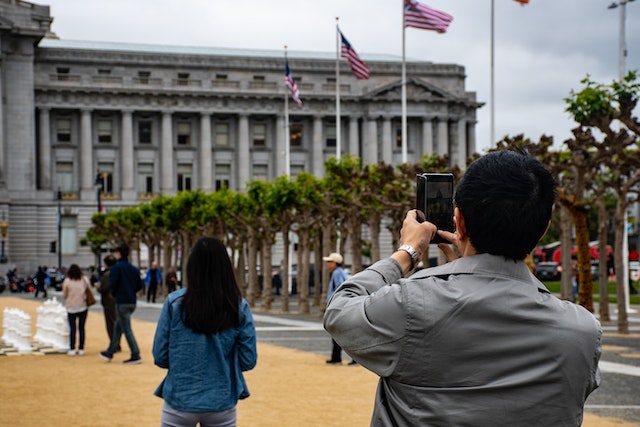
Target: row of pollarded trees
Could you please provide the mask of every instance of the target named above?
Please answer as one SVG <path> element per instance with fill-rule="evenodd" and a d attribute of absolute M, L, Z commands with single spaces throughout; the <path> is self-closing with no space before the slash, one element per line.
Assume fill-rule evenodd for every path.
<path fill-rule="evenodd" d="M 309 312 L 309 284 L 310 263 L 325 266 L 321 256 L 334 248 L 339 235 L 342 254 L 349 252 L 353 271 L 360 271 L 363 265 L 362 232 L 364 225 L 370 229 L 370 260 L 380 259 L 379 237 L 383 224 L 388 224 L 395 246 L 399 238 L 399 230 L 406 211 L 415 205 L 415 175 L 426 170 L 450 171 L 448 157 L 425 157 L 421 164 L 395 167 L 386 164 L 362 165 L 358 158 L 344 157 L 339 161 L 330 158 L 325 165 L 325 177 L 321 179 L 303 171 L 294 180 L 284 176 L 269 182 L 255 180 L 248 183 L 246 192 L 234 192 L 227 189 L 210 193 L 198 191 L 180 193 L 173 197 L 159 196 L 150 202 L 94 216 L 86 237 L 94 247 L 104 244 L 115 245 L 124 241 L 135 247 L 144 244 L 150 248 L 151 262 L 156 254 L 162 258 L 160 264 L 166 267 L 178 263 L 177 254 L 191 247 L 197 238 L 203 235 L 216 236 L 225 242 L 231 252 L 238 282 L 252 306 L 260 297 L 264 308 L 269 309 L 272 303 L 272 248 L 276 243 L 276 236 L 281 236 L 284 247 L 289 247 L 291 234 L 296 233 L 298 245 L 297 259 L 292 261 L 298 265 L 297 279 L 300 311 Z M 320 305 L 326 298 L 326 290 L 317 285 L 313 304 Z M 283 282 L 288 283 L 289 251 L 284 250 Z M 282 298 L 283 310 L 289 311 L 289 297 L 286 291 Z M 316 268 L 313 283 L 321 285 L 321 270 Z M 264 278 L 262 293 L 259 284 L 258 270 Z M 459 168 L 452 171 L 459 176 Z"/>
<path fill-rule="evenodd" d="M 288 248 L 290 233 L 297 233 L 298 247 L 297 257 L 300 311 L 309 312 L 309 264 L 324 265 L 321 256 L 335 247 L 336 237 L 340 236 L 341 252 L 350 254 L 353 271 L 358 272 L 363 266 L 362 226 L 369 227 L 371 262 L 380 259 L 379 237 L 383 224 L 387 224 L 396 247 L 401 225 L 407 210 L 415 206 L 415 174 L 425 171 L 438 172 L 450 171 L 458 178 L 461 171 L 456 167 L 451 170 L 447 157 L 424 157 L 420 164 L 392 166 L 386 164 L 362 165 L 358 159 L 346 156 L 339 161 L 331 159 L 325 163 L 325 177 L 320 179 L 304 171 L 294 179 L 280 177 L 271 182 L 250 181 L 245 192 L 225 190 L 207 194 L 198 191 L 180 193 L 174 197 L 160 196 L 148 203 L 95 216 L 88 237 L 92 244 L 127 242 L 134 246 L 143 243 L 163 257 L 162 265 L 169 266 L 179 249 L 186 250 L 201 235 L 218 236 L 231 249 L 237 278 L 251 305 L 261 298 L 263 307 L 270 309 L 272 302 L 271 276 L 272 248 L 279 233 Z M 612 192 L 618 197 L 614 215 L 616 270 L 622 272 L 622 241 L 625 209 L 633 201 L 640 175 L 638 147 L 639 125 L 633 113 L 638 97 L 637 75 L 630 72 L 626 80 L 606 86 L 585 79 L 583 89 L 567 98 L 568 110 L 580 125 L 573 132 L 575 137 L 564 142 L 566 150 L 552 151 L 552 139 L 543 136 L 537 144 L 521 137 L 505 138 L 495 149 L 523 146 L 550 167 L 559 182 L 559 204 L 576 227 L 580 284 L 579 303 L 593 311 L 586 205 L 593 202 L 602 207 L 598 222 L 606 225 L 609 217 L 604 201 L 607 194 Z M 623 276 L 618 273 L 619 332 L 628 332 Z M 315 292 L 314 305 L 324 303 L 326 292 Z M 265 279 L 261 296 L 258 281 L 258 264 Z M 320 270 L 316 269 L 314 281 L 317 290 L 321 287 Z M 284 292 L 282 303 L 285 311 L 289 310 L 288 292 Z M 608 321 L 607 304 L 601 305 L 601 316 Z M 563 285 L 563 296 L 569 298 L 572 291 Z M 604 135 L 601 142 L 591 129 L 597 129 Z M 283 282 L 288 283 L 289 270 L 283 269 Z M 289 253 L 285 250 L 283 266 L 289 265 Z M 612 130 L 614 121 L 621 123 L 619 131 Z M 564 241 L 572 235 L 565 227 Z M 606 242 L 606 226 L 604 232 L 601 242 Z M 607 274 L 600 274 L 600 280 L 606 280 Z M 599 289 L 606 293 L 606 284 Z"/>

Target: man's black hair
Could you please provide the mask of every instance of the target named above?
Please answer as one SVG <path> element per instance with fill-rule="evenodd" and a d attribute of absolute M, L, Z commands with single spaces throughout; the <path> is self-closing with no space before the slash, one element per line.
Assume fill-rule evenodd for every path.
<path fill-rule="evenodd" d="M 530 253 L 545 232 L 552 214 L 553 205 L 557 195 L 555 182 L 550 172 L 538 161 L 525 153 L 517 153 L 510 151 L 498 151 L 486 155 L 473 162 L 465 173 L 456 190 L 455 201 L 465 220 L 466 230 L 472 245 L 478 252 L 504 256 L 509 259 L 522 260 Z"/>
<path fill-rule="evenodd" d="M 128 245 L 124 243 L 122 244 L 121 244 L 116 248 L 116 252 L 120 253 L 120 256 L 125 259 L 128 259 L 129 254 L 130 250 Z"/>

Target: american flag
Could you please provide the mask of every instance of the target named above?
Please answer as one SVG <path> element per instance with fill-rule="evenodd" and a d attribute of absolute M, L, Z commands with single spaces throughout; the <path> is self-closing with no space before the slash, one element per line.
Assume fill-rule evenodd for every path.
<path fill-rule="evenodd" d="M 411 27 L 436 31 L 442 33 L 444 33 L 449 25 L 452 21 L 453 17 L 447 13 L 430 8 L 425 5 L 413 0 L 405 0 L 405 27 Z"/>
<path fill-rule="evenodd" d="M 289 88 L 291 92 L 292 98 L 297 105 L 301 108 L 303 108 L 303 104 L 300 98 L 298 88 L 294 80 L 287 60 L 285 60 L 285 83 Z"/>
<path fill-rule="evenodd" d="M 357 78 L 358 79 L 369 79 L 369 70 L 366 64 L 362 61 L 358 55 L 355 50 L 349 42 L 344 36 L 340 30 L 338 30 L 340 34 L 341 40 L 341 57 L 345 58 L 349 61 L 351 69 Z"/>

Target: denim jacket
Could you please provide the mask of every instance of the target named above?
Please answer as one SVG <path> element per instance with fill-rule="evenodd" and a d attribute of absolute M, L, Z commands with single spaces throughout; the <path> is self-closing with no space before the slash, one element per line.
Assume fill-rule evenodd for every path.
<path fill-rule="evenodd" d="M 155 365 L 169 370 L 166 377 L 154 392 L 156 396 L 163 398 L 168 405 L 177 410 L 189 412 L 199 412 L 222 411 L 235 407 L 237 400 L 249 397 L 249 391 L 242 372 L 250 370 L 256 365 L 257 357 L 255 328 L 253 318 L 247 301 L 243 299 L 240 304 L 240 327 L 227 329 L 214 335 L 196 333 L 184 325 L 181 316 L 181 306 L 186 289 L 182 289 L 170 294 L 164 304 L 158 322 L 152 350 Z"/>

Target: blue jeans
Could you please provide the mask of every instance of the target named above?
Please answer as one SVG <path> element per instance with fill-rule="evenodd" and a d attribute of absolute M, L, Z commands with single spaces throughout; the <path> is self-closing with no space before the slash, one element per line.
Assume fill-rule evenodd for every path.
<path fill-rule="evenodd" d="M 122 334 L 124 334 L 131 352 L 131 358 L 136 359 L 140 357 L 140 352 L 135 337 L 131 328 L 131 316 L 136 308 L 136 304 L 116 304 L 117 319 L 114 326 L 114 330 L 107 353 L 111 356 L 114 354 L 118 347 Z"/>
<path fill-rule="evenodd" d="M 68 320 L 70 331 L 70 349 L 75 350 L 76 332 L 76 319 L 78 320 L 79 344 L 79 350 L 83 350 L 85 341 L 85 322 L 88 314 L 88 310 L 77 313 L 68 313 Z"/>

